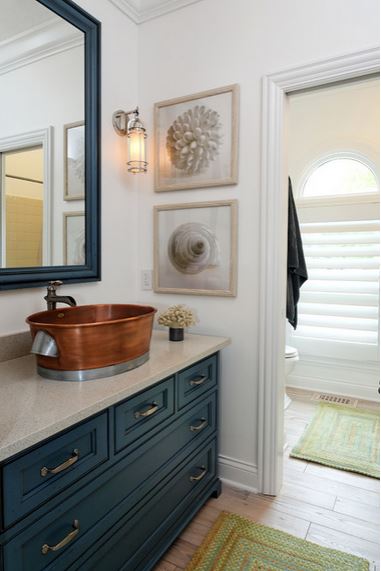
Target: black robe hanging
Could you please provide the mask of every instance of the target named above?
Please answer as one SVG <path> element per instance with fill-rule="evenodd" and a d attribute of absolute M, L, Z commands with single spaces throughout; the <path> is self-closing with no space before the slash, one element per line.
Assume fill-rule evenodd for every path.
<path fill-rule="evenodd" d="M 308 278 L 307 269 L 304 256 L 303 247 L 297 213 L 293 196 L 291 180 L 289 177 L 288 224 L 288 248 L 287 271 L 287 299 L 286 316 L 291 325 L 296 329 L 298 317 L 297 306 L 300 295 L 300 289 L 303 284 Z"/>

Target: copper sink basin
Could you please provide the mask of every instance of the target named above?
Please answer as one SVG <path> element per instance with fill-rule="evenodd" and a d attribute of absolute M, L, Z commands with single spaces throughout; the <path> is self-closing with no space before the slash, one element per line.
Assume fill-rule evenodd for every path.
<path fill-rule="evenodd" d="M 26 320 L 30 327 L 33 340 L 32 352 L 37 355 L 38 370 L 41 375 L 50 378 L 62 380 L 87 380 L 116 374 L 143 364 L 148 359 L 154 316 L 157 310 L 149 306 L 125 304 L 99 304 L 63 308 L 31 314 Z"/>

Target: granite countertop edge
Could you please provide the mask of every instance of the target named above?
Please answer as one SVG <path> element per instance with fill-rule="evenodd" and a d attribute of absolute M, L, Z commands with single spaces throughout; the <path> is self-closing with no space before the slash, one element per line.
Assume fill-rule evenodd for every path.
<path fill-rule="evenodd" d="M 85 403 L 77 410 L 68 414 L 58 414 L 57 418 L 43 426 L 36 425 L 35 430 L 31 430 L 24 434 L 22 429 L 20 435 L 12 437 L 4 437 L 4 424 L 0 422 L 0 462 L 8 461 L 15 456 L 71 427 L 132 396 L 198 361 L 203 359 L 228 346 L 231 342 L 230 338 L 204 335 L 188 335 L 188 342 L 196 339 L 202 343 L 204 339 L 207 346 L 203 349 L 197 349 L 193 353 L 166 366 L 157 365 L 157 370 L 144 373 L 143 366 L 110 378 L 76 383 L 69 383 L 65 381 L 51 381 L 38 377 L 37 372 L 29 382 L 48 386 L 51 392 L 54 391 L 53 384 L 57 387 L 58 398 L 65 386 L 72 392 L 75 386 L 86 384 L 85 390 L 93 383 L 106 383 L 111 379 L 118 382 L 120 386 L 109 395 L 106 387 L 106 394 L 97 398 L 92 398 L 89 403 Z M 2 406 L 7 406 L 7 399 L 1 397 L 2 388 L 1 375 L 1 367 L 7 367 L 8 374 L 21 368 L 30 367 L 35 368 L 35 359 L 31 356 L 27 356 L 8 361 L 0 364 L 0 406 L 0 415 Z M 164 341 L 163 332 L 156 331 L 153 335 L 151 350 L 155 348 L 156 343 Z M 131 384 L 123 385 L 124 378 L 128 382 L 133 376 L 137 376 L 137 380 Z M 153 365 L 152 361 L 148 361 L 148 365 Z M 23 379 L 21 379 L 21 388 Z"/>

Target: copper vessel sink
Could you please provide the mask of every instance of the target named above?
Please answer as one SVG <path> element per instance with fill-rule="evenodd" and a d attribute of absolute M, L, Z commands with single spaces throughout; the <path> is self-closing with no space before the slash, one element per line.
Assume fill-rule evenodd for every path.
<path fill-rule="evenodd" d="M 109 376 L 134 368 L 148 360 L 154 317 L 157 310 L 149 306 L 125 304 L 97 304 L 55 309 L 50 311 L 44 311 L 30 315 L 26 320 L 30 327 L 33 340 L 32 352 L 37 355 L 38 372 L 42 376 L 59 380 L 87 380 Z"/>

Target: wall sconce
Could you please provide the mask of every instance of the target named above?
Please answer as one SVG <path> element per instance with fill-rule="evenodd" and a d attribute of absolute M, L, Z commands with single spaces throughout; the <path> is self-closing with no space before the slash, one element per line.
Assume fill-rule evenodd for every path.
<path fill-rule="evenodd" d="M 122 110 L 119 110 L 113 113 L 112 121 L 115 131 L 121 136 L 127 136 L 128 155 L 128 159 L 127 163 L 129 172 L 136 174 L 137 173 L 147 172 L 147 169 L 145 141 L 147 137 L 146 131 L 139 117 L 139 111 L 137 106 L 136 109 L 126 112 Z"/>

